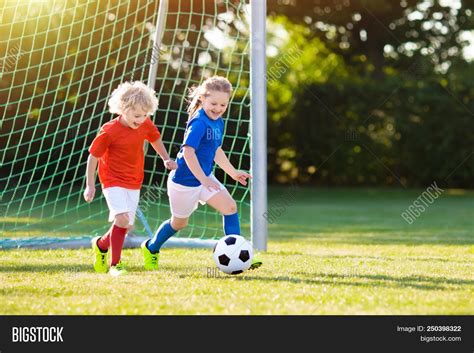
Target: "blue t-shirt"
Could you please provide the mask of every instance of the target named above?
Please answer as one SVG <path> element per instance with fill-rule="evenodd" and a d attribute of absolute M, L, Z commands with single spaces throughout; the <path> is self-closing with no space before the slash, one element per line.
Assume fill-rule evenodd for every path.
<path fill-rule="evenodd" d="M 196 114 L 194 118 L 189 121 L 187 125 L 182 146 L 177 156 L 177 162 L 178 166 L 172 178 L 173 182 L 186 186 L 200 186 L 201 184 L 196 178 L 188 167 L 184 158 L 183 147 L 188 146 L 193 147 L 200 165 L 206 176 L 211 174 L 214 163 L 216 151 L 222 144 L 224 132 L 224 123 L 221 117 L 215 120 L 210 119 L 202 108 Z"/>

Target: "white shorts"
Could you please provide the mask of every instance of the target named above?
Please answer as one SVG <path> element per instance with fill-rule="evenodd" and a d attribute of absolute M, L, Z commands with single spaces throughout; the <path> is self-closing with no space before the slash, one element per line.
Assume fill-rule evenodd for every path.
<path fill-rule="evenodd" d="M 211 174 L 210 177 L 211 178 L 220 185 L 220 190 L 211 189 L 212 191 L 202 185 L 194 187 L 186 186 L 178 184 L 172 181 L 173 174 L 175 173 L 171 172 L 168 178 L 167 187 L 167 191 L 169 198 L 171 212 L 173 216 L 180 218 L 188 218 L 197 208 L 199 202 L 203 205 L 213 196 L 225 188 L 218 180 L 215 176 Z"/>
<path fill-rule="evenodd" d="M 109 187 L 102 190 L 105 198 L 109 209 L 109 217 L 108 221 L 113 222 L 117 214 L 124 213 L 128 213 L 129 219 L 129 224 L 133 226 L 135 216 L 139 201 L 140 191 L 139 189 L 136 190 L 128 189 L 121 187 Z"/>

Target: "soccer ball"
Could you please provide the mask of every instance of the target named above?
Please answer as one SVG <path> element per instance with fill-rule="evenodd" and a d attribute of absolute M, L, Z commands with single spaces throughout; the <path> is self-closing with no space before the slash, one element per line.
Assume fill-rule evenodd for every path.
<path fill-rule="evenodd" d="M 251 243 L 241 236 L 239 235 L 228 235 L 219 240 L 213 250 L 213 258 L 218 268 L 225 273 L 234 275 L 239 274 L 249 269 L 252 263 L 253 255 L 253 249 Z"/>

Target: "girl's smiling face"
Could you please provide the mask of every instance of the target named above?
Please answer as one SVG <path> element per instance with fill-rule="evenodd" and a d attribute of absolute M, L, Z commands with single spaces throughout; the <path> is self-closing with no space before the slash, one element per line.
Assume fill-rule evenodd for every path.
<path fill-rule="evenodd" d="M 229 93 L 222 92 L 218 91 L 211 91 L 206 95 L 201 97 L 202 106 L 207 116 L 213 120 L 215 120 L 222 116 L 225 112 L 228 106 L 229 101 L 230 97 Z"/>
<path fill-rule="evenodd" d="M 147 117 L 148 115 L 146 111 L 141 107 L 137 105 L 134 106 L 126 110 L 125 111 L 122 115 L 123 119 L 121 119 L 122 124 L 133 129 L 136 129 L 141 126 Z"/>

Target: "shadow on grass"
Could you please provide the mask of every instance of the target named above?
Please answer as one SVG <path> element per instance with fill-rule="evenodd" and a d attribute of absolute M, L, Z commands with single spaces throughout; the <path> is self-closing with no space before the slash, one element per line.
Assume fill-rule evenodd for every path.
<path fill-rule="evenodd" d="M 231 276 L 223 275 L 218 275 L 214 277 L 206 277 L 211 279 L 224 280 L 252 281 L 273 283 L 284 282 L 296 284 L 315 285 L 333 285 L 371 287 L 388 287 L 411 288 L 425 290 L 440 290 L 447 289 L 447 286 L 452 285 L 459 286 L 474 285 L 474 281 L 470 280 L 456 279 L 441 277 L 416 276 L 398 277 L 383 275 L 343 274 L 323 273 L 310 273 L 298 272 L 295 274 L 301 276 L 284 276 L 268 277 L 255 275 Z M 190 277 L 196 275 L 196 273 L 187 275 Z"/>
<path fill-rule="evenodd" d="M 4 273 L 13 272 L 36 272 L 59 273 L 76 273 L 83 272 L 94 273 L 93 265 L 87 264 L 38 264 L 36 265 L 24 265 L 2 266 L 0 268 L 0 272 L 6 272 Z"/>
<path fill-rule="evenodd" d="M 96 274 L 93 268 L 92 264 L 39 264 L 35 265 L 29 264 L 27 265 L 10 265 L 0 267 L 0 273 L 6 273 L 13 272 L 17 273 L 24 272 L 36 273 L 40 272 L 45 273 L 85 273 Z M 183 267 L 175 266 L 162 266 L 159 271 L 155 272 L 145 270 L 142 265 L 131 265 L 125 264 L 127 271 L 131 274 L 139 273 L 152 274 L 175 274 L 176 277 L 181 278 L 187 277 L 184 273 L 196 273 L 191 271 L 196 267 L 188 266 Z"/>
<path fill-rule="evenodd" d="M 454 260 L 450 258 L 430 257 L 385 257 L 377 256 L 359 255 L 361 256 L 353 255 L 317 255 L 318 258 L 337 259 L 345 260 L 350 259 L 359 260 L 365 263 L 369 260 L 373 260 L 391 262 L 439 262 L 453 264 L 460 264 L 462 265 L 467 264 L 471 265 L 473 261 L 465 260 Z M 304 256 L 308 254 L 300 254 Z"/>
<path fill-rule="evenodd" d="M 469 260 L 462 260 L 449 258 L 435 257 L 405 257 L 407 256 L 399 257 L 390 256 L 388 257 L 379 256 L 359 255 L 320 255 L 322 254 L 314 255 L 297 251 L 273 251 L 268 253 L 277 256 L 316 256 L 321 259 L 339 259 L 344 260 L 351 259 L 358 260 L 363 262 L 367 262 L 369 260 L 373 260 L 389 262 L 439 262 L 452 264 L 471 265 L 473 261 Z"/>
<path fill-rule="evenodd" d="M 289 230 L 285 232 L 284 227 L 275 232 L 270 231 L 269 237 L 274 241 L 317 241 L 322 243 L 331 244 L 364 245 L 474 245 L 474 237 L 466 232 L 461 234 L 440 232 L 424 230 L 425 231 L 408 232 L 401 230 L 387 230 L 361 229 L 353 230 L 338 228 L 336 227 L 330 230 L 325 228 L 320 230 L 314 229 L 310 232 Z"/>
<path fill-rule="evenodd" d="M 17 272 L 31 272 L 33 273 L 37 272 L 56 273 L 88 273 L 95 274 L 92 264 L 73 264 L 69 265 L 65 264 L 40 264 L 36 265 L 24 265 L 4 266 L 0 267 L 0 273 Z M 155 273 L 153 272 L 145 270 L 142 265 L 129 265 L 125 264 L 127 271 L 132 274 L 135 273 Z"/>
<path fill-rule="evenodd" d="M 399 277 L 384 275 L 355 274 L 330 274 L 318 273 L 317 276 L 328 276 L 331 278 L 339 279 L 354 278 L 372 281 L 390 282 L 399 284 L 403 286 L 409 285 L 410 286 L 417 285 L 420 283 L 426 283 L 430 284 L 434 286 L 442 285 L 474 285 L 474 280 L 456 279 L 441 277 L 420 276 L 416 275 L 407 276 Z M 311 273 L 300 272 L 296 272 L 297 275 L 312 276 L 315 275 Z"/>

